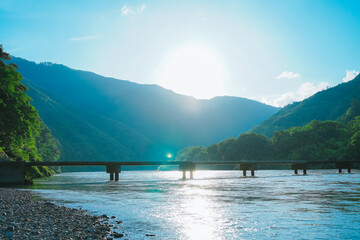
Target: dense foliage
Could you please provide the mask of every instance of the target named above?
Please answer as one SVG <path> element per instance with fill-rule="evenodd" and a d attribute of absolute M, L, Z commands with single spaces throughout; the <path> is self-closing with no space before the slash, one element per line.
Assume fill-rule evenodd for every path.
<path fill-rule="evenodd" d="M 351 137 L 352 151 L 357 159 L 360 159 L 360 116 L 357 116 L 354 120 L 349 123 L 349 129 Z"/>
<path fill-rule="evenodd" d="M 36 110 L 30 103 L 31 99 L 25 93 L 27 87 L 21 83 L 22 79 L 21 75 L 16 71 L 17 67 L 14 63 L 6 64 L 4 60 L 10 60 L 10 55 L 4 52 L 0 44 L 0 152 L 3 152 L 13 160 L 18 161 L 41 161 L 43 158 L 49 161 L 56 160 L 59 156 L 59 149 L 57 144 L 51 134 L 50 130 L 42 123 Z M 35 176 L 49 175 L 52 172 L 46 168 L 34 168 L 29 174 Z"/>
<path fill-rule="evenodd" d="M 228 160 L 291 160 L 330 161 L 360 159 L 360 116 L 351 121 L 347 126 L 342 123 L 334 121 L 320 121 L 314 120 L 308 124 L 302 127 L 293 127 L 286 130 L 276 131 L 272 138 L 262 135 L 254 133 L 246 133 L 242 134 L 237 138 L 231 138 L 217 144 L 213 144 L 208 147 L 192 147 L 181 150 L 178 154 L 177 160 L 184 161 L 204 161 L 213 160 L 215 161 Z"/>
<path fill-rule="evenodd" d="M 252 129 L 253 132 L 266 135 L 271 137 L 275 131 L 277 131 L 295 126 L 303 126 L 315 119 L 321 121 L 330 120 L 342 122 L 346 124 L 356 116 L 360 116 L 360 106 L 359 102 L 360 98 L 360 75 L 359 75 L 351 81 L 339 84 L 338 86 L 321 91 L 306 99 L 300 102 L 296 102 L 285 107 L 279 111 L 279 112 Z"/>

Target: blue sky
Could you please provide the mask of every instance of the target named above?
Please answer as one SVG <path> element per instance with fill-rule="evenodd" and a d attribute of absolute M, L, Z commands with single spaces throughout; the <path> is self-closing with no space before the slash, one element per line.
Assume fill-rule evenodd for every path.
<path fill-rule="evenodd" d="M 15 56 L 38 62 L 51 62 L 63 64 L 76 69 L 87 70 L 103 75 L 148 84 L 158 84 L 177 92 L 201 98 L 210 98 L 216 95 L 230 95 L 250 98 L 281 107 L 295 100 L 301 100 L 317 91 L 350 79 L 359 72 L 360 64 L 360 1 L 308 0 L 258 0 L 236 1 L 103 1 L 96 0 L 60 1 L 22 0 L 16 1 L 0 0 L 0 42 L 6 51 Z"/>

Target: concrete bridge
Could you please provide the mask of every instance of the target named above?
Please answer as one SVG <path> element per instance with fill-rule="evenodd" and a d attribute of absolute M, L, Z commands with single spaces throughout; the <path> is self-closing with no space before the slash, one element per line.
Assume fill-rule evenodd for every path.
<path fill-rule="evenodd" d="M 16 162 L 14 161 L 0 162 L 0 184 L 7 184 L 16 183 L 20 184 L 24 183 L 25 173 L 26 169 L 35 166 L 105 166 L 111 181 L 118 181 L 122 166 L 178 166 L 179 170 L 183 172 L 183 179 L 186 179 L 186 172 L 190 172 L 190 178 L 193 178 L 193 171 L 195 171 L 197 166 L 203 165 L 202 169 L 207 166 L 214 165 L 227 165 L 232 166 L 232 170 L 238 170 L 242 171 L 242 176 L 247 177 L 247 171 L 250 171 L 250 175 L 254 178 L 256 170 L 294 170 L 294 174 L 298 174 L 298 171 L 303 171 L 303 174 L 307 174 L 307 170 L 314 169 L 337 169 L 341 174 L 343 169 L 346 169 L 348 173 L 351 173 L 351 169 L 359 168 L 360 164 L 360 161 L 279 161 L 258 161 L 240 160 L 238 161 L 196 161 L 192 162 L 170 161 L 132 161 L 128 162 L 118 161 L 91 161 L 85 162 L 73 161 L 41 162 Z"/>

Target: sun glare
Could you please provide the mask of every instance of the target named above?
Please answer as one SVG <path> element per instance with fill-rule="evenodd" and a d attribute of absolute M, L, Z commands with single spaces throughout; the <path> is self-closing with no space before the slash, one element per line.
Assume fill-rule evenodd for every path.
<path fill-rule="evenodd" d="M 215 96 L 219 96 L 226 95 L 223 85 L 224 77 L 224 72 L 222 64 L 217 56 L 205 48 L 200 46 L 193 45 L 181 48 L 171 54 L 169 58 L 165 61 L 159 80 L 158 78 L 159 85 L 172 90 L 178 93 L 193 96 L 199 99 L 209 99 Z"/>

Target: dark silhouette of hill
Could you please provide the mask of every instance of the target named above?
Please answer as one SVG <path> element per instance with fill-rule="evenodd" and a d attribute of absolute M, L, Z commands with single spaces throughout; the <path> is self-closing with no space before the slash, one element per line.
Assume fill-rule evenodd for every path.
<path fill-rule="evenodd" d="M 192 97 L 181 95 L 156 85 L 146 85 L 105 77 L 89 72 L 75 70 L 59 64 L 45 63 L 37 64 L 14 56 L 12 62 L 18 65 L 20 72 L 25 79 L 24 84 L 30 88 L 29 94 L 33 99 L 33 104 L 46 124 L 52 131 L 54 136 L 60 140 L 63 149 L 62 160 L 156 160 L 164 157 L 167 152 L 174 153 L 184 147 L 194 145 L 207 145 L 245 132 L 277 112 L 278 108 L 266 105 L 249 99 L 233 97 L 218 97 L 208 100 L 198 100 Z"/>
<path fill-rule="evenodd" d="M 348 120 L 352 120 L 355 116 L 360 114 L 358 103 L 360 99 L 360 74 L 356 78 L 351 81 L 347 82 L 317 93 L 310 97 L 300 102 L 296 102 L 285 107 L 271 117 L 252 129 L 253 132 L 270 136 L 272 136 L 274 131 L 285 129 L 295 126 L 303 126 L 309 123 L 313 120 L 318 120 L 322 121 L 329 120 L 338 120 L 347 123 Z"/>
<path fill-rule="evenodd" d="M 83 110 L 65 102 L 61 99 L 55 99 L 49 97 L 40 91 L 28 80 L 22 81 L 28 88 L 28 95 L 33 99 L 32 103 L 43 117 L 44 122 L 49 123 L 48 127 L 52 130 L 53 135 L 61 142 L 61 158 L 65 160 L 71 160 L 82 159 L 95 160 L 100 159 L 129 161 L 143 157 L 146 155 L 156 155 L 156 153 L 151 151 L 156 149 L 156 144 L 149 139 L 117 121 L 109 119 L 88 111 Z"/>

